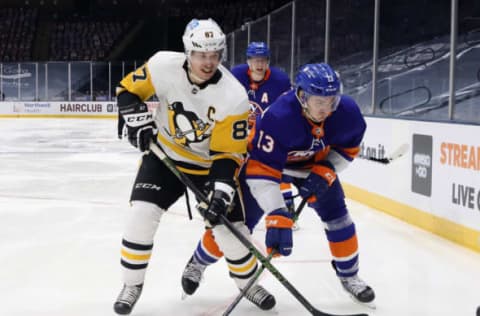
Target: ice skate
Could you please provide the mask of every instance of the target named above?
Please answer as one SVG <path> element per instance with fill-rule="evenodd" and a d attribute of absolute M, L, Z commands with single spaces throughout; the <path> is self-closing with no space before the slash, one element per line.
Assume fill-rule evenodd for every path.
<path fill-rule="evenodd" d="M 130 314 L 137 301 L 141 294 L 143 286 L 143 284 L 138 285 L 125 285 L 121 291 L 114 305 L 114 310 L 117 314 L 122 315 L 126 315 Z"/>
<path fill-rule="evenodd" d="M 263 310 L 269 310 L 273 308 L 275 306 L 276 302 L 274 296 L 272 295 L 260 285 L 253 285 L 245 294 L 245 298 L 246 298 L 253 303 Z"/>
<path fill-rule="evenodd" d="M 200 263 L 195 260 L 193 255 L 186 266 L 183 273 L 181 282 L 184 293 L 182 295 L 182 299 L 185 299 L 187 295 L 193 295 L 197 289 L 201 280 L 202 280 L 203 274 L 207 266 Z"/>
<path fill-rule="evenodd" d="M 361 279 L 356 275 L 349 277 L 340 277 L 341 284 L 345 291 L 347 291 L 353 300 L 370 308 L 375 309 L 376 307 L 374 302 L 375 296 L 373 289 L 369 286 Z"/>

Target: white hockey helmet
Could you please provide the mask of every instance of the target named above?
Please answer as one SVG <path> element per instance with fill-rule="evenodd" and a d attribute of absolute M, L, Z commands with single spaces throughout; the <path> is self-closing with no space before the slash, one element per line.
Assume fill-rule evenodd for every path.
<path fill-rule="evenodd" d="M 190 56 L 192 51 L 207 52 L 220 51 L 222 57 L 226 47 L 226 38 L 223 32 L 216 22 L 212 18 L 200 20 L 196 19 L 191 20 L 187 25 L 184 34 L 182 38 L 184 45 L 186 55 Z"/>

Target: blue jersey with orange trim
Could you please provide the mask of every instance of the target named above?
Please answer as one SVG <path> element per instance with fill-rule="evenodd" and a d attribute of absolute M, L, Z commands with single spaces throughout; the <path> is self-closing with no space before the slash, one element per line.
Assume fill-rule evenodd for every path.
<path fill-rule="evenodd" d="M 359 152 L 362 139 L 366 128 L 366 124 L 357 104 L 353 99 L 347 96 L 342 96 L 337 109 L 328 116 L 322 123 L 314 124 L 304 116 L 302 107 L 293 90 L 276 100 L 256 123 L 255 133 L 250 145 L 249 158 L 246 169 L 246 177 L 263 179 L 280 182 L 283 173 L 288 170 L 295 171 L 309 171 L 315 162 L 326 158 L 330 150 L 334 150 L 350 162 Z"/>
<path fill-rule="evenodd" d="M 231 72 L 246 89 L 249 99 L 252 104 L 257 105 L 263 110 L 264 110 L 271 104 L 284 92 L 290 90 L 291 86 L 289 78 L 286 73 L 275 67 L 270 67 L 267 71 L 263 80 L 259 82 L 255 82 L 251 79 L 248 64 L 242 64 L 232 68 Z"/>
<path fill-rule="evenodd" d="M 246 221 L 248 228 L 253 229 L 263 215 L 279 209 L 285 209 L 285 204 L 278 184 L 284 176 L 289 176 L 295 184 L 301 185 L 317 161 L 328 160 L 340 171 L 359 153 L 361 142 L 367 125 L 355 101 L 347 96 L 341 96 L 338 107 L 322 123 L 314 124 L 305 117 L 303 109 L 294 91 L 290 91 L 277 99 L 257 120 L 254 129 L 250 132 L 253 136 L 249 146 L 249 157 L 239 178 L 244 194 L 244 204 L 247 210 Z M 346 207 L 344 193 L 340 182 L 337 177 L 329 187 L 308 204 L 320 217 L 323 223 L 337 276 L 348 277 L 358 273 L 358 245 L 355 227 Z M 278 242 L 274 237 L 271 241 Z"/>

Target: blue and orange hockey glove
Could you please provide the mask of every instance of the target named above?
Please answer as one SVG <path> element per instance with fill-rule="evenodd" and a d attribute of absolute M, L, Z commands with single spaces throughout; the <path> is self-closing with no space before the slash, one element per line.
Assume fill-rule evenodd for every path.
<path fill-rule="evenodd" d="M 308 202 L 312 203 L 325 194 L 336 179 L 336 174 L 333 165 L 328 161 L 320 161 L 315 164 L 310 173 L 308 177 L 304 180 L 299 189 L 299 194 L 304 198 L 309 198 Z"/>
<path fill-rule="evenodd" d="M 266 233 L 266 243 L 267 251 L 269 254 L 275 249 L 276 253 L 274 257 L 281 256 L 279 255 L 287 256 L 291 254 L 293 245 L 292 230 L 293 225 L 292 214 L 285 209 L 281 208 L 273 211 L 268 214 L 265 219 L 267 232 Z"/>

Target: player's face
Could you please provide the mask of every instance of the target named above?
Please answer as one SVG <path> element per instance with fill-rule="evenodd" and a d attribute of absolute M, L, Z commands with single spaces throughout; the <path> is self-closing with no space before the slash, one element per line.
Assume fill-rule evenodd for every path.
<path fill-rule="evenodd" d="M 319 122 L 324 121 L 333 110 L 333 106 L 335 101 L 336 96 L 323 97 L 325 96 L 306 96 L 306 105 L 308 113 L 314 121 Z"/>
<path fill-rule="evenodd" d="M 192 51 L 190 58 L 190 65 L 192 74 L 196 77 L 202 81 L 209 80 L 214 74 L 220 64 L 221 54 L 220 52 L 200 52 Z"/>
<path fill-rule="evenodd" d="M 251 73 L 263 76 L 268 68 L 268 64 L 269 60 L 267 58 L 263 57 L 253 57 L 248 59 L 248 63 Z"/>

